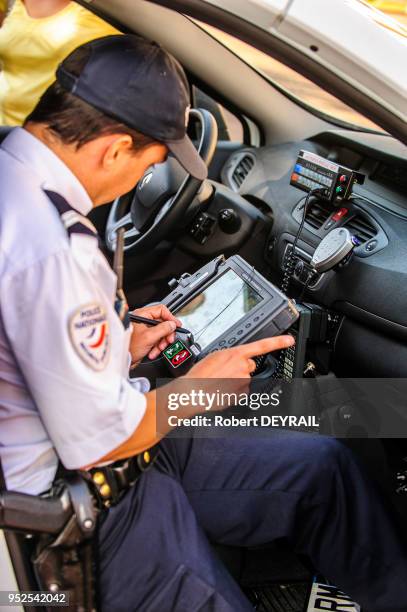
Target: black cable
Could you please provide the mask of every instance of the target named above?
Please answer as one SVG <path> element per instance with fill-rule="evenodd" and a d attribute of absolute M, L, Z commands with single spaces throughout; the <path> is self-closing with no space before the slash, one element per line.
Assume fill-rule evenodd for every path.
<path fill-rule="evenodd" d="M 305 198 L 305 202 L 303 208 L 303 212 L 302 219 L 293 242 L 291 252 L 288 259 L 285 269 L 283 279 L 281 285 L 281 289 L 283 293 L 287 293 L 289 286 L 293 273 L 293 269 L 295 261 L 295 250 L 298 243 L 299 238 L 301 234 L 305 223 L 307 210 L 310 203 L 310 199 L 311 195 L 315 195 L 324 190 L 319 188 L 317 189 L 313 189 L 308 192 L 307 195 L 300 199 L 295 206 L 295 207 Z"/>
<path fill-rule="evenodd" d="M 314 276 L 314 274 L 312 270 L 311 271 L 308 275 L 306 283 L 304 284 L 300 294 L 298 298 L 298 302 L 301 303 L 308 288 Z"/>
<path fill-rule="evenodd" d="M 307 210 L 308 206 L 310 203 L 310 199 L 311 195 L 314 195 L 322 191 L 324 191 L 320 188 L 316 189 L 314 189 L 309 191 L 306 197 L 305 204 L 304 202 L 303 214 L 301 222 L 293 243 L 293 247 L 292 252 L 294 255 L 298 241 L 303 229 L 305 223 Z"/>
<path fill-rule="evenodd" d="M 292 268 L 294 261 L 293 254 L 292 250 L 287 261 L 284 265 L 284 271 L 282 280 L 280 286 L 281 291 L 285 294 L 288 290 L 290 280 L 293 272 Z M 308 197 L 305 195 L 298 200 L 294 206 L 293 210 L 295 210 L 302 200 L 306 199 Z M 305 204 L 304 207 L 305 209 Z"/>

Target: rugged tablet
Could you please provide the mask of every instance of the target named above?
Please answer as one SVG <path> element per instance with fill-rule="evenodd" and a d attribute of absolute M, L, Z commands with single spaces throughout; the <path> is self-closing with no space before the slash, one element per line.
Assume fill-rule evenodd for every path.
<path fill-rule="evenodd" d="M 192 332 L 194 345 L 200 353 L 187 356 L 185 352 L 189 347 L 179 347 L 182 354 L 178 360 L 175 354 L 165 357 L 172 367 L 178 367 L 181 361 L 196 361 L 213 351 L 245 343 L 266 337 L 276 336 L 284 332 L 296 321 L 299 316 L 293 302 L 238 255 L 234 255 L 226 260 L 221 255 L 190 276 L 185 274 L 177 281 L 172 281 L 173 291 L 162 301 L 182 322 L 183 326 Z"/>

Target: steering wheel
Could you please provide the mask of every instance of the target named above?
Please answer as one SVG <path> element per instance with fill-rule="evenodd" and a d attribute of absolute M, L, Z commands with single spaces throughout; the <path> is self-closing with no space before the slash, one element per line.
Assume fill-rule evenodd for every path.
<path fill-rule="evenodd" d="M 184 216 L 188 208 L 198 192 L 203 182 L 193 177 L 184 170 L 174 158 L 169 157 L 165 163 L 154 165 L 147 170 L 132 192 L 116 199 L 113 203 L 108 217 L 105 234 L 106 244 L 110 251 L 115 251 L 116 245 L 116 233 L 121 228 L 125 228 L 124 237 L 124 250 L 131 253 L 144 251 L 153 247 L 170 234 L 172 230 Z M 198 151 L 207 166 L 211 163 L 216 147 L 218 131 L 216 121 L 211 113 L 203 109 L 191 109 L 189 115 L 198 119 L 201 125 L 201 134 Z"/>

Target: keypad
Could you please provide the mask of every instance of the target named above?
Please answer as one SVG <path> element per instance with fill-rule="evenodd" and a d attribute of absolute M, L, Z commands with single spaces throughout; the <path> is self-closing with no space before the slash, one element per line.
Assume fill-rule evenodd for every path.
<path fill-rule="evenodd" d="M 273 375 L 273 378 L 277 378 L 285 380 L 291 380 L 294 376 L 295 354 L 295 347 L 290 347 L 280 353 L 279 361 L 276 369 Z"/>

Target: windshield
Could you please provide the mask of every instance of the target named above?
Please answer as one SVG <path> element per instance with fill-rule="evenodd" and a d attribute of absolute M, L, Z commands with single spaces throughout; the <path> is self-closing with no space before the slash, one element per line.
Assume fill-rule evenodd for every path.
<path fill-rule="evenodd" d="M 230 50 L 280 88 L 318 114 L 323 114 L 329 119 L 346 123 L 348 126 L 360 129 L 367 129 L 385 133 L 383 129 L 344 103 L 292 69 L 252 46 L 243 42 L 236 38 L 204 23 L 199 22 L 199 25 Z"/>

